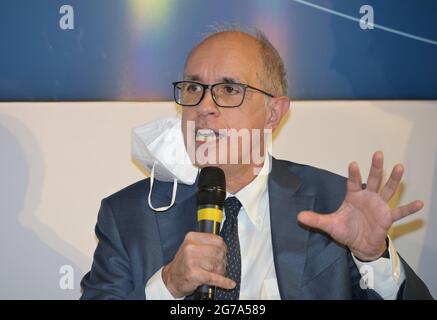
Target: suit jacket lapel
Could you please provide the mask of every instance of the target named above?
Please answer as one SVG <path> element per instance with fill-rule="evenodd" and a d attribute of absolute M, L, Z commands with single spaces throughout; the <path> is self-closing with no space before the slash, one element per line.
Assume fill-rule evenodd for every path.
<path fill-rule="evenodd" d="M 171 261 L 175 255 L 185 236 L 188 232 L 197 230 L 196 183 L 190 186 L 188 185 L 178 184 L 177 197 L 176 195 L 175 203 L 170 209 L 164 212 L 160 212 L 156 213 L 156 217 L 158 226 L 163 254 L 164 265 Z M 157 195 L 156 200 L 159 205 L 165 205 L 171 202 L 171 195 L 172 185 L 166 182 L 166 185 L 160 186 L 156 190 L 153 190 L 153 195 Z"/>
<path fill-rule="evenodd" d="M 309 236 L 309 232 L 298 224 L 297 219 L 297 214 L 304 210 L 312 210 L 314 205 L 314 197 L 310 195 L 301 195 L 296 192 L 301 184 L 300 178 L 290 171 L 289 167 L 283 162 L 272 158 L 272 170 L 268 181 L 271 226 L 273 250 L 276 274 L 278 281 L 280 294 L 282 299 L 299 299 L 301 295 L 301 287 L 307 252 L 307 244 Z"/>

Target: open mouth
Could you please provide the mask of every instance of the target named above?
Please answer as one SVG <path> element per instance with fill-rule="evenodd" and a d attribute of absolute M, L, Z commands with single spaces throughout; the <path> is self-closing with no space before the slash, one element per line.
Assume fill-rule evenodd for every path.
<path fill-rule="evenodd" d="M 198 128 L 200 129 L 196 129 L 196 141 L 203 142 L 207 142 L 214 141 L 220 139 L 226 135 L 209 128 Z"/>

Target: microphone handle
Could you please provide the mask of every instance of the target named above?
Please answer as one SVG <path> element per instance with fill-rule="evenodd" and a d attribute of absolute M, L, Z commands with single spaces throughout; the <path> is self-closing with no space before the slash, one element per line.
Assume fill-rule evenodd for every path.
<path fill-rule="evenodd" d="M 198 207 L 198 228 L 199 232 L 204 232 L 219 235 L 220 231 L 220 227 L 222 219 L 222 208 L 217 205 L 202 205 Z M 215 300 L 215 286 L 211 286 L 205 284 L 198 287 L 195 293 L 195 300 Z"/>

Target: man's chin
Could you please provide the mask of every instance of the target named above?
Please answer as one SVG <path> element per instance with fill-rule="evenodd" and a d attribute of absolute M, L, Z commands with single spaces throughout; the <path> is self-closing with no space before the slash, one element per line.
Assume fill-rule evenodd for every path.
<path fill-rule="evenodd" d="M 216 167 L 220 168 L 224 170 L 229 170 L 229 169 L 243 166 L 240 164 L 236 164 L 220 163 L 216 162 L 212 163 L 209 162 L 205 163 L 201 163 L 203 164 L 196 163 L 195 166 L 201 169 L 207 167 Z"/>
<path fill-rule="evenodd" d="M 215 164 L 205 163 L 207 164 L 195 164 L 195 166 L 201 169 L 205 168 L 206 167 L 219 167 L 219 165 Z"/>
<path fill-rule="evenodd" d="M 194 165 L 199 168 L 201 169 L 207 167 L 222 167 L 227 165 L 228 164 L 223 164 L 216 162 L 205 162 L 207 163 L 201 162 L 203 163 L 196 162 Z"/>

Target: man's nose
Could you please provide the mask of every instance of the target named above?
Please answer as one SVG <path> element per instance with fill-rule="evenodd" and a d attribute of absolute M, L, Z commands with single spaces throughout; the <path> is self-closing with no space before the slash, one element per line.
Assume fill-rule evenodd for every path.
<path fill-rule="evenodd" d="M 202 100 L 197 107 L 197 111 L 199 115 L 207 116 L 208 115 L 215 115 L 219 113 L 218 107 L 214 101 L 212 95 L 212 93 L 210 89 L 206 89 L 205 95 L 204 96 Z"/>

